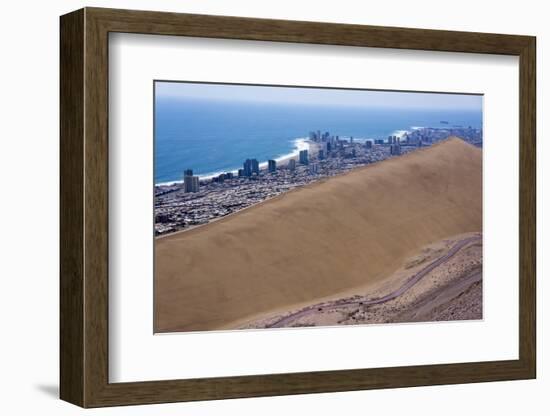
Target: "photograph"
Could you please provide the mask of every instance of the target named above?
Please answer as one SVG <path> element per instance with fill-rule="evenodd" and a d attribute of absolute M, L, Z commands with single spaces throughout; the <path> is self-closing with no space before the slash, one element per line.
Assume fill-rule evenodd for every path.
<path fill-rule="evenodd" d="M 175 81 L 154 81 L 154 297 L 154 332 L 215 331 L 476 320 L 483 319 L 482 256 L 483 191 L 482 186 L 483 94 L 212 83 Z"/>
<path fill-rule="evenodd" d="M 292 3 L 288 10 L 246 0 L 246 6 L 140 5 L 134 9 L 118 9 L 102 3 L 89 7 L 60 0 L 63 7 L 38 8 L 40 13 L 7 13 L 31 20 L 30 31 L 10 30 L 19 39 L 7 42 L 18 64 L 3 66 L 18 73 L 5 85 L 15 93 L 5 101 L 22 116 L 8 118 L 7 179 L 14 187 L 8 194 L 5 235 L 22 255 L 7 255 L 7 313 L 8 332 L 25 336 L 8 345 L 8 392 L 16 380 L 26 382 L 9 396 L 8 407 L 21 410 L 21 402 L 53 414 L 76 414 L 87 408 L 105 408 L 105 413 L 159 411 L 218 409 L 220 414 L 243 414 L 243 402 L 257 415 L 289 413 L 277 401 L 296 414 L 360 408 L 366 399 L 371 411 L 409 413 L 416 407 L 426 416 L 438 413 L 453 401 L 456 415 L 471 412 L 471 403 L 486 413 L 512 414 L 539 408 L 549 383 L 540 383 L 540 275 L 541 204 L 540 122 L 536 107 L 541 98 L 544 35 L 550 32 L 540 7 L 503 8 L 494 20 L 494 7 L 460 7 L 452 12 L 435 4 L 378 4 L 376 9 L 337 3 L 332 9 Z M 48 55 L 47 63 L 36 72 L 36 61 Z M 19 274 L 27 266 L 33 281 Z M 423 404 L 439 400 L 433 412 Z M 20 345 L 37 346 L 32 354 Z"/>

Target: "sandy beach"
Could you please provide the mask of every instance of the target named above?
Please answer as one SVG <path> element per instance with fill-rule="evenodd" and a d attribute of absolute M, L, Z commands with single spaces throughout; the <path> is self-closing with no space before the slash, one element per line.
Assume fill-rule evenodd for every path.
<path fill-rule="evenodd" d="M 210 224 L 155 240 L 155 332 L 161 332 L 233 329 L 262 316 L 278 311 L 290 311 L 340 293 L 351 293 L 357 288 L 381 284 L 422 248 L 452 236 L 481 231 L 482 221 L 481 150 L 458 139 L 450 139 L 425 149 L 351 171 L 286 193 Z"/>

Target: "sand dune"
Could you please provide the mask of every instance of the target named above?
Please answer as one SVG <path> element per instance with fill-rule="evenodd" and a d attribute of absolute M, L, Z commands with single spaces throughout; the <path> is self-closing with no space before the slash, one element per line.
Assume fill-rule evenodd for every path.
<path fill-rule="evenodd" d="M 482 230 L 482 151 L 455 137 L 428 148 L 372 165 L 295 190 L 231 216 L 192 230 L 157 239 L 155 246 L 155 332 L 207 330 L 230 328 L 237 322 L 311 302 L 355 287 L 378 282 L 401 266 L 404 260 L 421 247 L 449 236 Z"/>

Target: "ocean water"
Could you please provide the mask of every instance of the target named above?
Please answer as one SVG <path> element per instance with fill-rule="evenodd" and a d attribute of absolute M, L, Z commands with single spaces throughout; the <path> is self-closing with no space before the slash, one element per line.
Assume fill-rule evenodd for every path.
<path fill-rule="evenodd" d="M 381 139 L 401 131 L 408 131 L 415 127 L 447 127 L 456 125 L 480 128 L 482 124 L 482 111 L 383 108 L 331 107 L 326 105 L 237 102 L 157 97 L 155 105 L 155 184 L 181 181 L 184 169 L 192 169 L 198 176 L 210 176 L 217 173 L 239 169 L 246 158 L 255 158 L 262 162 L 292 153 L 296 148 L 298 138 L 307 137 L 310 131 L 328 131 L 333 135 L 363 139 Z M 440 123 L 448 120 L 448 125 Z"/>

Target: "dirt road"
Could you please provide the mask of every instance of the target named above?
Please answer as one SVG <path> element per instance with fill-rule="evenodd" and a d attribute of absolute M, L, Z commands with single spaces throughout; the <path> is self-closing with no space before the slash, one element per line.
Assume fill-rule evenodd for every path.
<path fill-rule="evenodd" d="M 315 312 L 324 311 L 345 307 L 355 307 L 379 304 L 389 301 L 403 294 L 421 280 L 425 276 L 436 268 L 449 260 L 461 250 L 465 246 L 482 238 L 479 236 L 473 236 L 459 241 L 443 256 L 437 259 L 419 271 L 406 281 L 407 282 L 394 291 L 382 297 L 369 300 L 357 301 L 358 300 L 332 303 L 331 305 L 319 304 L 309 306 L 301 310 L 281 318 L 267 326 L 267 328 L 279 328 L 288 326 L 291 322 Z"/>

